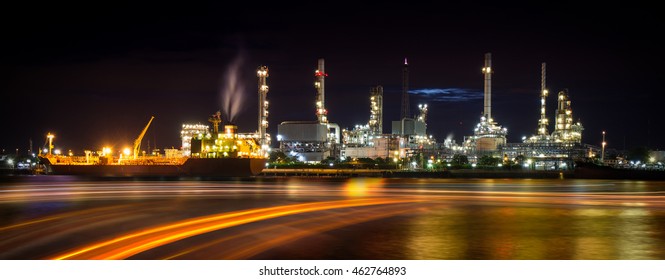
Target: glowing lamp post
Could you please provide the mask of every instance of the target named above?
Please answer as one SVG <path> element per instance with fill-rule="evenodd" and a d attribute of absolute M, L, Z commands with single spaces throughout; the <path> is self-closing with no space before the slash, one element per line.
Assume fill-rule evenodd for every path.
<path fill-rule="evenodd" d="M 605 164 L 604 163 L 604 153 L 606 144 L 607 144 L 605 140 L 605 131 L 603 131 L 602 134 L 603 138 L 601 148 L 601 163 Z"/>

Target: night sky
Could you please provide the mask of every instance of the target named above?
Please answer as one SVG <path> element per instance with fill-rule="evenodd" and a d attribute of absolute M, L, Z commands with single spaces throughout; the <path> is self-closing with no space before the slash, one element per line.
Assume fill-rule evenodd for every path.
<path fill-rule="evenodd" d="M 224 4 L 144 4 L 112 2 L 89 4 L 3 4 L 0 76 L 2 135 L 0 149 L 27 151 L 30 138 L 35 148 L 43 147 L 47 131 L 56 134 L 55 146 L 81 154 L 83 149 L 99 150 L 104 144 L 120 148 L 130 145 L 151 117 L 156 116 L 141 147 L 180 148 L 179 134 L 182 123 L 207 123 L 208 116 L 225 107 L 222 96 L 232 93 L 237 112 L 234 121 L 242 132 L 254 132 L 257 124 L 257 66 L 269 66 L 270 131 L 276 148 L 277 125 L 283 121 L 315 120 L 314 72 L 319 57 L 326 60 L 326 104 L 329 120 L 347 128 L 369 121 L 369 88 L 377 84 L 384 85 L 384 132 L 390 133 L 390 121 L 399 119 L 402 66 L 405 56 L 409 61 L 412 114 L 420 102 L 429 104 L 428 131 L 441 142 L 450 135 L 459 143 L 465 135 L 471 135 L 482 111 L 483 66 L 484 52 L 493 53 L 493 116 L 498 123 L 508 128 L 508 142 L 515 142 L 536 132 L 539 116 L 540 63 L 547 62 L 548 117 L 553 124 L 557 91 L 569 89 L 575 121 L 580 119 L 584 127 L 583 142 L 599 146 L 603 129 L 607 132 L 608 148 L 620 149 L 644 146 L 654 149 L 665 149 L 662 115 L 665 60 L 659 41 L 665 27 L 664 18 L 656 7 L 609 3 L 594 7 L 579 6 L 573 2 L 558 2 L 553 6 L 495 3 L 491 5 L 415 5 L 399 6 L 385 3 L 367 6 L 350 3 L 316 1 L 307 6 L 286 7 L 249 2 L 246 7 L 232 8 Z M 228 76 L 237 77 L 230 83 Z"/>

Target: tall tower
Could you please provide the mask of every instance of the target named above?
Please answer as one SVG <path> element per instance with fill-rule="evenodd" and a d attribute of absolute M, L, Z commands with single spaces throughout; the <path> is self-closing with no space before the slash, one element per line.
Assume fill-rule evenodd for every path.
<path fill-rule="evenodd" d="M 257 71 L 258 83 L 258 106 L 259 110 L 258 121 L 258 127 L 259 145 L 263 150 L 267 149 L 268 140 L 266 142 L 266 132 L 268 125 L 268 107 L 267 94 L 269 89 L 267 84 L 268 70 L 268 66 L 260 66 Z"/>
<path fill-rule="evenodd" d="M 402 90 L 401 111 L 401 119 L 408 118 L 410 114 L 409 96 L 408 91 L 409 86 L 408 85 L 408 65 L 407 58 L 405 58 L 404 61 L 403 73 L 402 82 Z"/>
<path fill-rule="evenodd" d="M 548 136 L 548 131 L 547 127 L 548 125 L 548 120 L 546 114 L 546 98 L 548 95 L 548 91 L 546 88 L 546 63 L 543 62 L 541 66 L 541 110 L 540 108 L 541 117 L 539 121 L 538 136 Z"/>
<path fill-rule="evenodd" d="M 327 111 L 325 108 L 325 94 L 324 90 L 325 86 L 325 78 L 327 75 L 324 69 L 324 59 L 320 58 L 322 59 L 318 59 L 318 68 L 315 72 L 315 87 L 317 91 L 316 104 L 316 112 L 317 118 L 319 123 L 328 123 L 327 116 Z"/>
<path fill-rule="evenodd" d="M 370 118 L 369 123 L 370 133 L 375 135 L 382 134 L 382 129 L 383 123 L 382 125 L 383 94 L 383 88 L 380 84 L 375 87 L 370 88 Z"/>
<path fill-rule="evenodd" d="M 484 110 L 483 115 L 488 119 L 486 120 L 491 120 L 491 76 L 492 72 L 491 65 L 491 53 L 485 53 L 485 66 L 481 69 L 484 74 Z"/>
<path fill-rule="evenodd" d="M 491 63 L 491 53 L 485 53 L 485 63 L 482 72 L 484 75 L 484 109 L 480 121 L 474 129 L 474 135 L 465 140 L 465 147 L 470 149 L 471 151 L 483 153 L 487 152 L 494 153 L 503 145 L 505 145 L 506 141 L 507 129 L 497 124 L 493 119 L 491 113 L 491 76 L 492 72 Z"/>

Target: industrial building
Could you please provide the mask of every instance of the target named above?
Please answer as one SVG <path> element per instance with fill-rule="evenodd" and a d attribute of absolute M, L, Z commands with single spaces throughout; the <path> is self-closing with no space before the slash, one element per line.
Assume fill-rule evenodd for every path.
<path fill-rule="evenodd" d="M 337 157 L 339 153 L 339 148 L 341 131 L 338 125 L 334 123 L 329 123 L 325 106 L 325 78 L 328 74 L 324 70 L 324 59 L 318 59 L 318 67 L 315 71 L 315 82 L 316 96 L 315 100 L 317 121 L 286 121 L 281 123 L 278 127 L 278 132 L 277 139 L 280 144 L 279 149 L 283 152 L 300 160 L 306 162 L 319 162 L 329 157 Z"/>
<path fill-rule="evenodd" d="M 328 145 L 328 126 L 317 121 L 284 121 L 278 127 L 278 132 L 277 139 L 280 144 L 280 150 L 287 154 L 294 156 L 300 161 L 309 162 L 320 161 L 330 156 L 330 149 Z"/>
<path fill-rule="evenodd" d="M 428 110 L 427 104 L 419 104 L 419 114 L 412 118 L 410 114 L 409 87 L 409 77 L 408 62 L 405 57 L 403 66 L 402 87 L 401 112 L 400 120 L 396 121 L 392 121 L 392 134 L 405 138 L 405 148 L 409 149 L 418 148 L 422 148 L 423 145 L 434 144 L 434 139 L 426 135 L 426 122 Z"/>
<path fill-rule="evenodd" d="M 408 84 L 408 62 L 405 57 L 402 74 L 402 86 L 401 119 L 397 121 L 391 121 L 391 134 L 383 134 L 381 129 L 383 121 L 383 89 L 380 85 L 370 89 L 370 117 L 368 123 L 364 125 L 357 125 L 351 130 L 343 130 L 343 144 L 340 157 L 363 158 L 392 158 L 396 161 L 412 156 L 434 146 L 435 142 L 432 136 L 427 136 L 426 123 L 428 108 L 426 104 L 419 105 L 419 114 L 411 118 L 410 114 Z"/>
<path fill-rule="evenodd" d="M 206 135 L 210 134 L 209 130 L 209 126 L 205 125 L 198 123 L 200 124 L 183 124 L 182 127 L 181 134 L 182 148 L 182 152 L 184 156 L 191 156 L 191 142 L 193 138 L 202 138 Z"/>
<path fill-rule="evenodd" d="M 399 135 L 385 134 L 382 133 L 383 118 L 383 87 L 379 85 L 370 88 L 370 115 L 368 123 L 364 125 L 356 125 L 352 130 L 342 129 L 342 147 L 340 151 L 340 158 L 387 158 L 394 157 L 395 153 L 400 154 L 400 149 L 403 145 L 402 139 Z"/>
<path fill-rule="evenodd" d="M 347 147 L 358 147 L 370 144 L 370 139 L 374 137 L 382 134 L 383 118 L 383 86 L 378 85 L 370 88 L 370 115 L 368 123 L 364 125 L 357 124 L 352 130 L 344 129 L 342 130 L 343 144 Z"/>
<path fill-rule="evenodd" d="M 385 158 L 404 157 L 405 153 L 400 148 L 404 146 L 403 143 L 402 138 L 396 135 L 378 135 L 374 136 L 371 136 L 366 144 L 362 145 L 353 145 L 345 144 L 341 151 L 341 156 L 345 158 L 370 158 L 374 159 L 379 158 Z"/>
<path fill-rule="evenodd" d="M 434 143 L 434 139 L 430 136 L 427 135 L 427 126 L 426 122 L 428 110 L 427 104 L 419 104 L 419 115 L 414 118 L 403 118 L 399 121 L 392 121 L 392 135 L 399 135 L 406 139 L 406 141 L 408 148 L 416 148 L 421 147 L 424 145 L 430 145 Z"/>

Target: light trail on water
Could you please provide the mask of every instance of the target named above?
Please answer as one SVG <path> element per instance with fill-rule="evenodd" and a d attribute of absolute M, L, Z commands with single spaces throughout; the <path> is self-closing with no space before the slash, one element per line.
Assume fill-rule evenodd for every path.
<path fill-rule="evenodd" d="M 253 229 L 243 230 L 241 233 L 223 237 L 197 246 L 189 247 L 185 250 L 167 256 L 163 259 L 198 259 L 197 251 L 202 251 L 201 255 L 206 258 L 225 259 L 245 259 L 271 248 L 308 236 L 350 225 L 397 215 L 417 212 L 410 203 L 359 209 L 346 209 L 342 212 L 323 214 L 314 217 L 298 218 L 297 220 L 268 225 Z M 271 238 L 257 240 L 253 238 L 242 240 L 248 236 L 271 236 Z M 206 250 L 216 252 L 212 256 Z"/>
<path fill-rule="evenodd" d="M 361 199 L 307 203 L 247 210 L 230 213 L 225 213 L 201 217 L 147 229 L 132 233 L 110 240 L 101 242 L 65 253 L 51 258 L 56 260 L 69 259 L 124 259 L 144 251 L 189 237 L 217 230 L 257 221 L 279 217 L 310 212 L 342 208 L 356 207 L 387 204 L 419 202 L 423 199 L 370 198 L 372 199 Z"/>
<path fill-rule="evenodd" d="M 94 181 L 11 184 L 0 187 L 0 214 L 4 215 L 0 224 L 0 259 L 245 259 L 278 256 L 288 252 L 297 252 L 302 244 L 319 246 L 319 241 L 330 242 L 330 237 L 346 233 L 345 227 L 360 234 L 368 230 L 363 224 L 382 225 L 383 222 L 410 221 L 418 217 L 454 217 L 454 220 L 434 220 L 435 224 L 455 221 L 458 225 L 449 228 L 453 238 L 462 242 L 480 242 L 493 249 L 482 234 L 468 236 L 465 227 L 474 228 L 487 225 L 488 234 L 494 230 L 491 227 L 505 228 L 505 237 L 497 244 L 510 241 L 513 247 L 506 247 L 506 255 L 483 255 L 499 259 L 517 255 L 544 256 L 547 252 L 559 252 L 561 258 L 578 258 L 578 255 L 544 246 L 543 251 L 527 252 L 516 245 L 513 234 L 522 233 L 523 227 L 530 224 L 521 222 L 533 218 L 530 213 L 537 213 L 544 223 L 533 220 L 531 223 L 546 229 L 552 223 L 579 233 L 569 237 L 549 236 L 549 230 L 539 233 L 544 238 L 563 240 L 573 245 L 589 238 L 600 240 L 593 232 L 576 228 L 577 222 L 592 219 L 598 227 L 608 224 L 601 219 L 611 219 L 612 223 L 639 224 L 646 230 L 640 232 L 622 227 L 622 238 L 612 235 L 601 240 L 613 244 L 624 239 L 624 236 L 637 236 L 643 240 L 640 253 L 621 244 L 620 254 L 646 258 L 665 256 L 665 252 L 653 248 L 661 236 L 649 230 L 658 224 L 658 218 L 665 214 L 665 185 L 658 182 L 571 180 L 393 180 L 380 178 L 358 178 L 343 181 L 298 179 L 272 182 L 237 182 L 175 181 Z M 465 251 L 447 255 L 436 251 L 421 256 L 437 257 L 464 256 Z M 611 258 L 619 253 L 598 252 L 594 256 Z M 295 257 L 307 257 L 317 253 L 296 253 Z M 519 242 L 535 242 L 525 234 Z M 413 250 L 422 250 L 416 241 Z M 366 223 L 374 220 L 380 220 L 379 224 Z M 501 223 L 493 221 L 501 217 Z M 432 236 L 420 236 L 426 240 Z"/>

